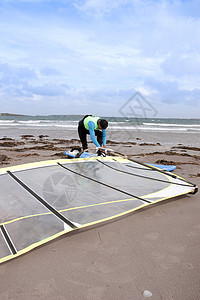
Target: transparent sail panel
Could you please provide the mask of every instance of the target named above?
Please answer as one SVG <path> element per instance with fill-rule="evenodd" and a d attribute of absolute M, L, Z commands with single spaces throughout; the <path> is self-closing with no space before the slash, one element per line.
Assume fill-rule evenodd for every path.
<path fill-rule="evenodd" d="M 0 259 L 1 259 L 6 256 L 10 255 L 11 253 L 3 236 L 0 230 Z"/>

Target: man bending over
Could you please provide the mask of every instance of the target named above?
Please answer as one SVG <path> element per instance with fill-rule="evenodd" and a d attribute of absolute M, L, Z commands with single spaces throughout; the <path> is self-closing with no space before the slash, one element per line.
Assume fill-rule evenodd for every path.
<path fill-rule="evenodd" d="M 107 120 L 99 118 L 100 117 L 90 115 L 86 115 L 80 122 L 79 120 L 78 131 L 79 137 L 81 141 L 83 149 L 84 150 L 88 149 L 87 140 L 87 134 L 89 134 L 93 143 L 94 143 L 96 147 L 106 147 L 106 128 L 108 127 L 108 123 Z M 96 138 L 95 136 L 97 136 L 97 140 Z"/>

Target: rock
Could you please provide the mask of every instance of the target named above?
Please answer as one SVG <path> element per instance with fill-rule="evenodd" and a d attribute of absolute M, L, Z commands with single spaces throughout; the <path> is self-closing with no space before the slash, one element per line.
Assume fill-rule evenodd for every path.
<path fill-rule="evenodd" d="M 146 290 L 143 291 L 143 296 L 147 298 L 152 297 L 152 293 L 150 291 Z"/>

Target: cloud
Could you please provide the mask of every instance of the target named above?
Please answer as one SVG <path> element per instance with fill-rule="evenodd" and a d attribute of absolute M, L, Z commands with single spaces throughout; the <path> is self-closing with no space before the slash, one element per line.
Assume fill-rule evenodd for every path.
<path fill-rule="evenodd" d="M 68 86 L 63 84 L 63 85 L 52 84 L 48 83 L 40 86 L 30 86 L 28 85 L 23 87 L 23 90 L 32 94 L 33 97 L 33 95 L 48 96 L 57 96 L 66 95 L 66 91 L 70 88 Z"/>
<path fill-rule="evenodd" d="M 179 87 L 179 83 L 176 81 L 161 81 L 158 79 L 146 78 L 145 82 L 145 86 L 147 87 L 149 86 L 154 89 L 154 93 L 152 93 L 151 98 L 152 98 L 161 103 L 165 103 L 169 105 L 179 104 L 179 105 L 183 104 L 189 107 L 192 106 L 196 106 L 200 105 L 200 88 L 196 88 L 189 90 L 182 88 Z"/>
<path fill-rule="evenodd" d="M 89 0 L 85 1 L 77 0 L 78 1 L 74 1 L 74 3 L 75 7 L 79 9 L 81 11 L 90 15 L 94 15 L 100 17 L 101 17 L 107 13 L 109 13 L 115 9 L 120 7 L 121 6 L 121 2 L 119 1 L 115 1 L 97 0 Z M 124 0 L 124 2 L 126 2 L 128 1 Z"/>
<path fill-rule="evenodd" d="M 39 81 L 41 77 L 39 76 L 36 71 L 28 67 L 17 66 L 13 66 L 8 64 L 0 63 L 0 87 L 1 93 L 9 95 L 13 97 L 23 97 L 21 96 L 30 97 L 34 97 L 34 95 L 52 96 L 65 95 L 65 91 L 69 88 L 66 84 L 58 84 L 50 82 L 46 83 L 42 85 L 38 85 L 34 84 Z M 44 68 L 39 72 L 46 77 L 46 76 L 59 74 L 55 69 L 49 68 Z"/>
<path fill-rule="evenodd" d="M 181 55 L 177 53 L 173 54 L 172 54 L 166 59 L 162 65 L 162 68 L 166 74 L 182 77 L 187 75 L 188 76 L 196 76 L 200 77 L 200 71 L 199 73 L 200 67 L 200 55 L 194 52 L 194 53 L 183 54 Z"/>
<path fill-rule="evenodd" d="M 23 66 L 16 66 L 10 65 L 6 63 L 0 63 L 0 81 L 1 85 L 15 84 L 19 84 L 23 82 L 25 81 L 23 80 L 33 79 L 37 79 L 37 77 L 36 73 L 32 68 Z"/>
<path fill-rule="evenodd" d="M 173 1 L 165 0 L 157 0 L 159 1 L 151 0 L 112 0 L 108 1 L 104 0 L 75 0 L 71 2 L 73 2 L 74 6 L 80 10 L 85 13 L 92 14 L 95 16 L 102 16 L 119 12 L 123 13 L 123 10 L 129 13 L 126 15 L 129 16 L 130 9 L 132 9 L 131 13 L 135 12 L 138 15 L 142 14 L 146 16 L 150 17 L 155 10 L 159 10 L 159 16 L 163 12 L 168 11 L 166 10 L 173 12 L 174 15 L 178 14 L 195 17 L 199 18 L 199 11 L 198 13 L 199 5 L 199 1 L 197 0 L 186 1 L 182 0 Z"/>
<path fill-rule="evenodd" d="M 58 75 L 61 73 L 57 70 L 53 68 L 48 67 L 44 67 L 40 69 L 40 74 L 45 76 Z"/>
<path fill-rule="evenodd" d="M 2 97 L 0 96 L 0 101 L 2 101 L 2 98 L 6 97 L 6 98 L 11 97 L 31 97 L 31 95 L 29 91 L 23 89 L 24 85 L 26 85 L 28 81 L 33 81 L 38 79 L 36 72 L 32 68 L 23 66 L 15 66 L 4 63 L 0 63 L 0 94 Z"/>
<path fill-rule="evenodd" d="M 46 100 L 47 108 L 50 102 L 53 110 L 57 107 L 64 107 L 68 109 L 68 103 L 73 104 L 74 110 L 87 110 L 92 107 L 112 112 L 116 106 L 129 98 L 129 91 L 139 91 L 145 96 L 162 105 L 171 105 L 176 103 L 185 107 L 190 103 L 197 106 L 199 100 L 200 32 L 200 3 L 196 0 L 187 1 L 121 0 L 94 0 L 54 0 L 42 0 L 38 1 L 24 0 L 19 1 L 9 0 L 0 4 L 3 9 L 0 12 L 0 37 L 1 41 L 0 56 L 0 101 L 14 97 L 17 101 L 23 101 L 32 110 L 31 103 L 37 101 L 38 105 L 44 105 Z"/>

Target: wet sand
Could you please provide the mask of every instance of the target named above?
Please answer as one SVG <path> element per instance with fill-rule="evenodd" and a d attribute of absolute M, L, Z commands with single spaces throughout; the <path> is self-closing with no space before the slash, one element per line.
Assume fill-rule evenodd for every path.
<path fill-rule="evenodd" d="M 75 300 L 79 299 L 88 300 L 133 300 L 138 300 L 147 298 L 142 294 L 146 290 L 152 293 L 150 299 L 185 300 L 198 300 L 200 296 L 200 200 L 199 193 L 161 202 L 118 219 L 94 227 L 68 234 L 15 259 L 0 265 L 0 299 L 21 299 Z M 183 143 L 171 144 L 154 141 L 145 142 L 140 135 L 130 142 L 118 143 L 113 140 L 108 141 L 107 146 L 130 157 L 142 162 L 154 163 L 173 164 L 177 166 L 175 173 L 200 186 L 200 148 Z M 80 144 L 77 138 L 50 137 L 44 134 L 40 136 L 32 132 L 16 139 L 7 136 L 0 139 L 0 163 L 1 167 L 17 165 L 30 162 L 61 158 L 64 151 Z"/>

